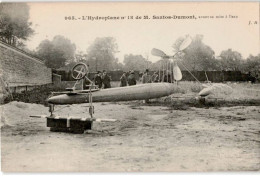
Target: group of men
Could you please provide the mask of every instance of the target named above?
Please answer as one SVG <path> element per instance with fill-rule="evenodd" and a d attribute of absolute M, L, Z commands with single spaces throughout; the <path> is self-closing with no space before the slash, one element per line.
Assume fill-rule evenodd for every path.
<path fill-rule="evenodd" d="M 159 72 L 154 72 L 152 76 L 150 74 L 149 76 L 149 71 L 147 68 L 142 77 L 142 83 L 150 83 L 165 82 L 171 83 L 173 82 L 172 79 L 171 72 L 169 71 L 168 70 L 163 72 L 164 75 L 160 78 L 159 76 Z"/>
<path fill-rule="evenodd" d="M 128 76 L 126 72 L 123 72 L 122 76 L 120 78 L 120 87 L 124 87 L 128 85 L 130 86 L 135 85 L 136 85 L 137 82 L 136 79 L 134 71 L 129 71 L 129 75 Z"/>
<path fill-rule="evenodd" d="M 156 83 L 161 81 L 163 82 L 167 82 L 172 83 L 172 80 L 171 73 L 168 71 L 165 72 L 163 78 L 162 76 L 160 80 L 159 73 L 160 72 L 154 72 L 153 75 L 150 75 L 149 73 L 149 69 L 146 69 L 144 73 L 142 74 L 141 81 L 143 83 Z M 129 85 L 129 86 L 134 85 L 136 85 L 136 80 L 134 71 L 129 71 L 129 75 L 128 76 L 126 72 L 124 72 L 120 79 L 120 87 L 123 87 Z"/>
<path fill-rule="evenodd" d="M 171 83 L 171 77 L 170 72 L 165 72 L 165 74 L 160 80 L 159 76 L 159 72 L 154 72 L 153 75 L 150 75 L 149 73 L 149 69 L 146 69 L 142 75 L 141 80 L 142 83 L 156 83 L 162 81 Z M 110 85 L 111 79 L 111 77 L 107 74 L 106 70 L 103 70 L 103 72 L 99 71 L 97 73 L 94 77 L 93 83 L 101 89 L 111 88 L 111 83 Z M 135 73 L 133 70 L 128 72 L 123 72 L 122 76 L 120 78 L 120 87 L 130 86 L 135 85 L 137 84 L 136 75 L 135 77 Z M 86 86 L 90 84 L 89 81 L 85 81 L 85 85 L 83 86 Z M 83 88 L 85 89 L 89 88 L 88 86 L 87 88 Z"/>
<path fill-rule="evenodd" d="M 110 85 L 111 79 L 111 77 L 107 74 L 106 70 L 103 70 L 103 72 L 99 71 L 98 70 L 94 77 L 94 81 L 93 81 L 96 86 L 101 89 L 101 88 L 105 89 L 107 88 L 111 88 L 111 83 Z M 85 88 L 83 89 L 87 89 L 89 88 L 88 85 L 90 85 L 90 81 L 86 80 L 85 80 L 84 84 Z"/>

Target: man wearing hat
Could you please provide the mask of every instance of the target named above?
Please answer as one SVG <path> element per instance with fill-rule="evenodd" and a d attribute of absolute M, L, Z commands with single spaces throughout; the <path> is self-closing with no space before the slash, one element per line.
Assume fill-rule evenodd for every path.
<path fill-rule="evenodd" d="M 142 83 L 151 83 L 151 76 L 149 75 L 149 71 L 150 70 L 146 69 L 142 77 Z"/>
<path fill-rule="evenodd" d="M 128 86 L 127 85 L 127 79 L 126 72 L 123 72 L 122 76 L 120 78 L 120 87 Z"/>
<path fill-rule="evenodd" d="M 134 85 L 136 85 L 136 80 L 134 71 L 133 70 L 129 73 L 131 74 L 128 76 L 128 84 L 129 86 Z"/>
<path fill-rule="evenodd" d="M 97 75 L 96 73 L 94 80 L 95 85 L 97 85 L 100 90 L 102 87 L 102 80 L 101 71 L 97 71 Z"/>
<path fill-rule="evenodd" d="M 150 70 L 146 69 L 142 77 L 142 83 L 151 83 L 151 76 L 149 75 L 149 71 Z M 147 100 L 144 100 L 144 103 L 149 103 L 149 99 L 145 99 Z"/>
<path fill-rule="evenodd" d="M 102 81 L 104 85 L 104 89 L 109 88 L 111 88 L 111 83 L 110 85 L 111 79 L 111 77 L 107 74 L 106 70 L 103 70 L 103 72 Z"/>

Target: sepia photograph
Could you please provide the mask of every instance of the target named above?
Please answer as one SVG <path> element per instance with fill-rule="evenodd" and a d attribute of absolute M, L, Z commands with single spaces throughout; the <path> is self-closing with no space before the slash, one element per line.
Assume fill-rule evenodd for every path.
<path fill-rule="evenodd" d="M 259 2 L 0 2 L 0 106 L 1 128 L 1 171 L 5 173 L 52 172 L 124 173 L 128 172 L 141 173 L 165 172 L 169 173 L 212 172 L 260 172 L 260 55 L 259 16 L 260 6 Z"/>

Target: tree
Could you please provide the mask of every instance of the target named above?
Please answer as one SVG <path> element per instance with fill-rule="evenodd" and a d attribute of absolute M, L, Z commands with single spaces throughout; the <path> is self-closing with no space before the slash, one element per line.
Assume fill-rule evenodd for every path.
<path fill-rule="evenodd" d="M 245 72 L 249 72 L 249 71 L 254 75 L 260 72 L 260 54 L 259 54 L 256 56 L 250 55 L 246 60 L 242 66 L 242 71 Z"/>
<path fill-rule="evenodd" d="M 29 6 L 25 3 L 0 3 L 0 40 L 12 45 L 16 46 L 24 44 L 20 41 L 17 40 L 27 40 L 34 32 L 34 31 L 31 27 L 32 24 L 33 23 L 29 22 Z"/>
<path fill-rule="evenodd" d="M 116 68 L 116 70 L 124 70 L 125 68 L 124 64 L 123 64 L 119 62 L 118 61 Z"/>
<path fill-rule="evenodd" d="M 87 63 L 88 55 L 82 51 L 78 51 L 75 55 L 75 62 L 80 62 Z"/>
<path fill-rule="evenodd" d="M 130 55 L 125 55 L 124 58 L 125 70 L 134 70 L 143 71 L 148 68 L 149 68 L 152 63 L 152 62 L 149 61 L 141 55 L 137 55 L 129 54 Z"/>
<path fill-rule="evenodd" d="M 116 54 L 118 51 L 118 46 L 116 42 L 115 38 L 111 37 L 105 37 L 101 38 L 96 38 L 92 44 L 91 44 L 87 50 L 88 57 L 87 62 L 89 64 L 91 71 L 104 70 L 113 70 L 117 68 L 118 64 L 118 60 L 115 56 L 115 52 Z"/>
<path fill-rule="evenodd" d="M 55 36 L 52 41 L 46 40 L 42 41 L 37 48 L 37 54 L 40 58 L 44 59 L 45 63 L 47 66 L 48 67 L 57 69 L 64 66 L 68 63 L 74 61 L 76 48 L 75 44 L 71 43 L 71 41 L 62 36 Z"/>
<path fill-rule="evenodd" d="M 221 60 L 220 61 L 221 65 L 221 69 L 223 70 L 227 70 L 236 71 L 240 70 L 241 64 L 243 63 L 242 59 L 242 55 L 238 52 L 236 51 L 232 51 L 232 49 L 227 49 L 229 50 L 225 50 L 221 52 L 220 56 Z"/>
<path fill-rule="evenodd" d="M 87 54 L 82 51 L 77 51 L 79 52 L 76 52 L 74 61 L 70 60 L 72 61 L 70 61 L 64 66 L 60 68 L 61 70 L 70 71 L 71 71 L 74 66 L 79 63 L 89 64 L 87 62 L 87 58 L 88 58 Z"/>
<path fill-rule="evenodd" d="M 151 64 L 150 67 L 151 70 L 154 71 L 172 70 L 173 68 L 173 64 L 172 60 L 168 59 L 162 59 L 158 60 L 158 61 Z"/>
<path fill-rule="evenodd" d="M 183 51 L 183 55 L 177 57 L 184 59 L 182 61 L 184 65 L 188 68 L 192 70 L 214 70 L 217 68 L 216 65 L 216 60 L 214 56 L 215 52 L 208 46 L 203 43 L 203 35 L 196 35 L 193 39 L 193 40 L 189 47 L 188 47 Z M 181 44 L 184 40 L 185 38 L 180 36 L 172 46 L 174 50 L 174 51 L 178 51 Z"/>

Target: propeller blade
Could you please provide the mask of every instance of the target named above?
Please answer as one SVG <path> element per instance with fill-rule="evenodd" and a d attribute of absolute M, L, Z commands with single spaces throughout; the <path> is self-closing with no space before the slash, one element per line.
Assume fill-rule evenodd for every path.
<path fill-rule="evenodd" d="M 166 57 L 167 55 L 162 51 L 158 49 L 154 48 L 153 48 L 151 52 L 152 55 L 160 57 Z"/>
<path fill-rule="evenodd" d="M 182 79 L 182 74 L 180 68 L 178 66 L 176 61 L 174 62 L 173 71 L 174 78 L 177 82 L 178 81 Z"/>
<path fill-rule="evenodd" d="M 193 39 L 189 36 L 186 37 L 186 38 L 182 43 L 179 48 L 179 51 L 181 51 L 185 49 L 191 44 L 192 40 Z"/>
<path fill-rule="evenodd" d="M 169 59 L 173 56 L 171 56 L 166 55 L 161 58 L 165 59 Z"/>

